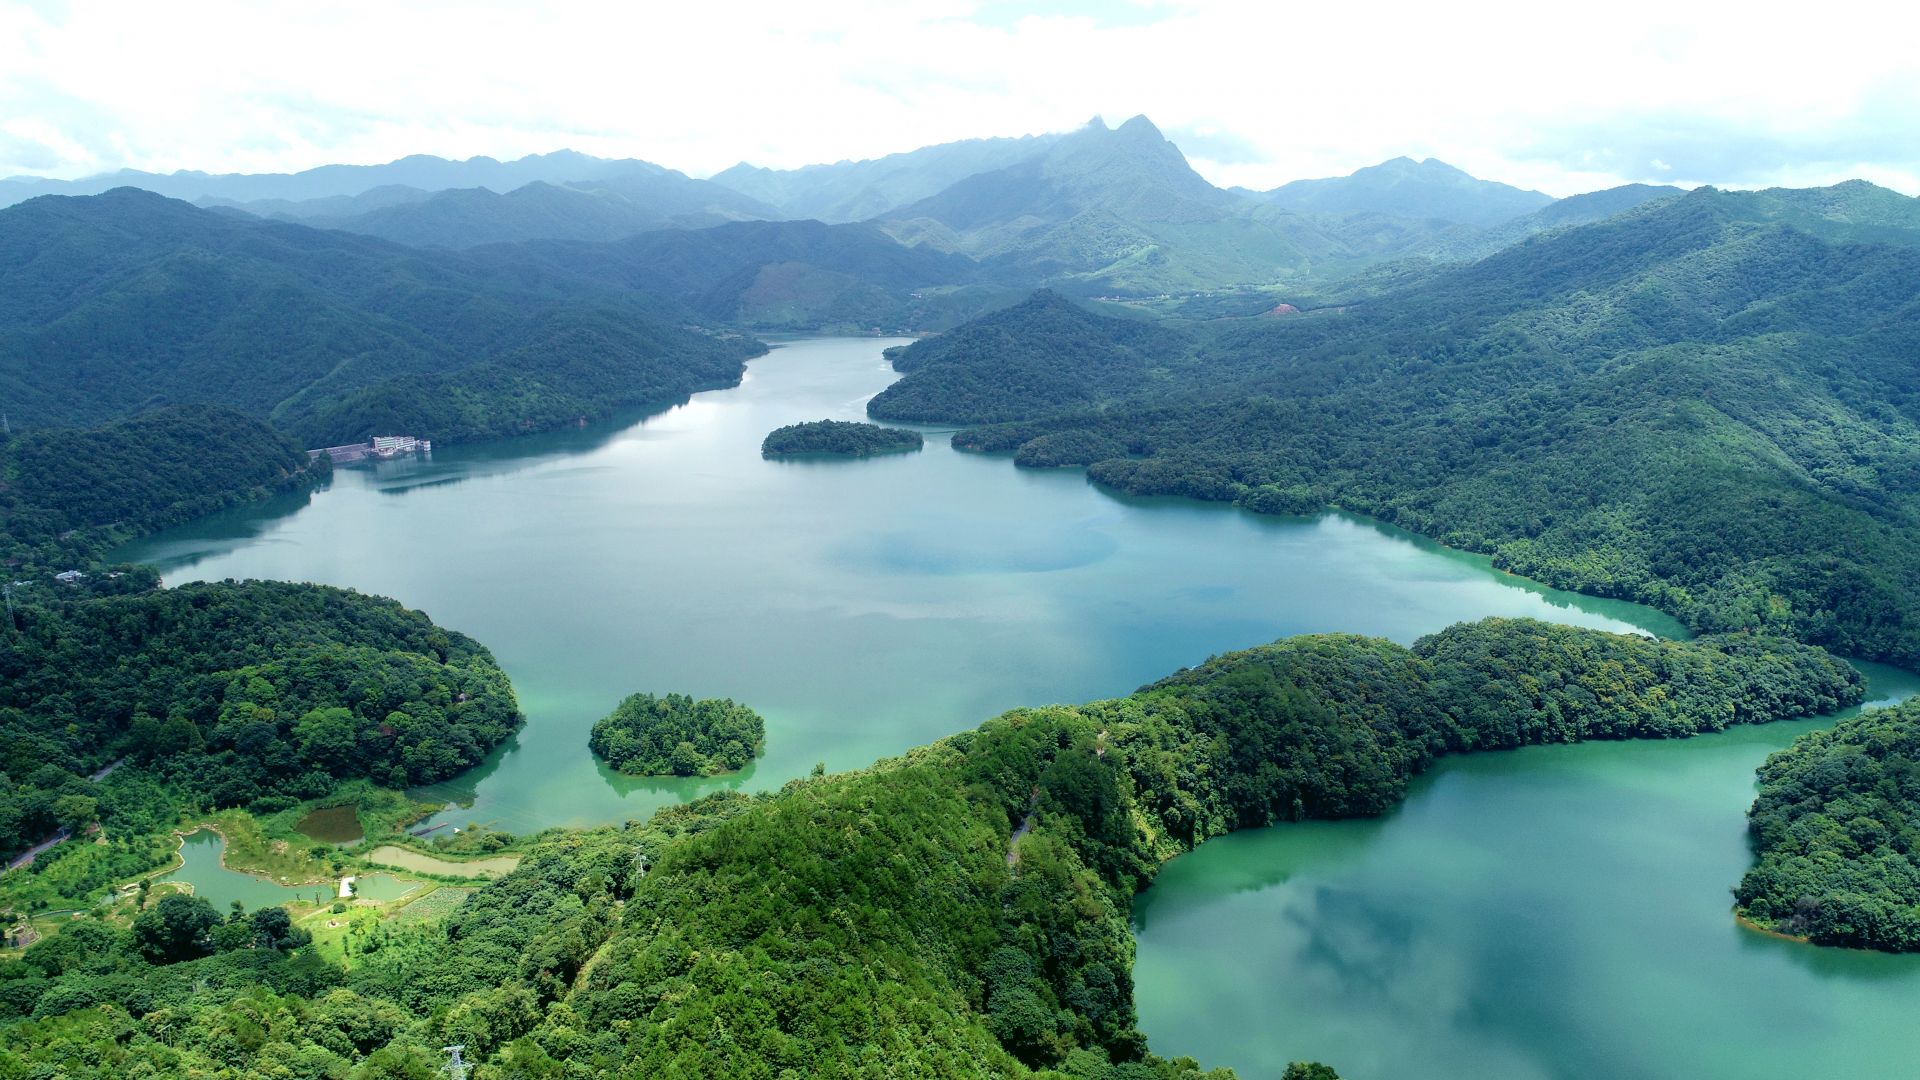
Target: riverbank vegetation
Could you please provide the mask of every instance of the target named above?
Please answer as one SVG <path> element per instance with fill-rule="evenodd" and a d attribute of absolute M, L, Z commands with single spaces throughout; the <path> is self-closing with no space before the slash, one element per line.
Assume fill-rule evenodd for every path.
<path fill-rule="evenodd" d="M 1919 386 L 1910 362 L 1920 253 L 1909 244 L 1860 244 L 1815 222 L 1778 220 L 1761 194 L 1702 190 L 1519 244 L 1485 259 L 1343 307 L 1197 325 L 1144 326 L 1098 316 L 1049 293 L 898 352 L 903 378 L 869 404 L 875 418 L 987 424 L 954 437 L 960 449 L 1015 452 L 1034 464 L 1085 463 L 1094 481 L 1127 493 L 1183 495 L 1289 514 L 1344 507 L 1492 557 L 1496 565 L 1558 587 L 1653 604 L 1702 632 L 1758 628 L 1909 667 L 1920 665 Z M 1832 189 L 1838 215 L 1855 191 Z"/>
<path fill-rule="evenodd" d="M 769 433 L 762 443 L 762 457 L 811 456 L 863 457 L 878 454 L 916 451 L 922 448 L 924 440 L 920 433 L 911 430 L 882 427 L 876 424 L 823 420 L 784 426 Z"/>
<path fill-rule="evenodd" d="M 1760 770 L 1760 792 L 1749 814 L 1749 830 L 1757 861 L 1734 890 L 1740 913 L 1760 926 L 1820 944 L 1903 952 L 1920 950 L 1920 702 L 1869 711 L 1822 731 L 1810 732 L 1768 759 Z"/>
<path fill-rule="evenodd" d="M 595 723 L 589 739 L 589 749 L 619 771 L 636 775 L 675 776 L 712 775 L 742 769 L 763 751 L 765 720 L 752 710 L 729 699 L 693 699 L 686 695 L 637 693 L 623 700 L 612 713 Z"/>
<path fill-rule="evenodd" d="M 454 1042 L 503 1075 L 1034 1075 L 1113 1080 L 1198 1076 L 1194 1062 L 1154 1057 L 1134 1023 L 1129 906 L 1166 858 L 1231 829 L 1297 819 L 1376 814 L 1403 797 L 1408 780 L 1444 753 L 1587 738 L 1668 737 L 1832 709 L 1860 698 L 1859 679 L 1847 665 L 1793 642 L 1738 635 L 1677 644 L 1509 619 L 1456 626 L 1408 647 L 1349 635 L 1305 636 L 1218 658 L 1116 700 L 1018 711 L 860 772 L 792 781 L 776 793 L 723 793 L 625 828 L 551 833 L 508 876 L 479 890 L 441 922 L 360 924 L 342 943 L 345 966 L 259 956 L 253 984 L 223 981 L 218 957 L 180 962 L 207 968 L 196 983 L 171 980 L 156 966 L 67 995 L 56 976 L 16 980 L 9 1007 L 24 1018 L 0 1029 L 0 1068 L 60 1066 L 79 1078 L 146 1069 L 242 1073 L 297 1059 L 314 1075 L 413 1076 L 435 1067 L 438 1047 Z M 235 1028 L 272 1032 L 254 1040 L 229 1038 Z"/>

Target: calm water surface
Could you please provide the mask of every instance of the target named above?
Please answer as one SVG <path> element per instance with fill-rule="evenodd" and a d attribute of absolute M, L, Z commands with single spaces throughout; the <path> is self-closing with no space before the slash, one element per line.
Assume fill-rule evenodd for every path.
<path fill-rule="evenodd" d="M 865 401 L 897 377 L 880 356 L 887 339 L 814 339 L 789 344 L 752 363 L 746 382 L 626 427 L 438 451 L 433 459 L 343 470 L 316 496 L 217 516 L 129 548 L 124 556 L 159 565 L 167 581 L 259 577 L 324 582 L 395 597 L 488 644 L 512 678 L 530 723 L 476 772 L 427 793 L 460 804 L 436 820 L 521 831 L 622 820 L 723 785 L 772 788 L 822 762 L 831 770 L 855 768 L 967 727 L 1011 706 L 1114 696 L 1210 655 L 1296 633 L 1345 629 L 1407 641 L 1464 618 L 1523 614 L 1601 627 L 1680 633 L 1678 624 L 1646 608 L 1554 592 L 1490 570 L 1486 561 L 1351 518 L 1275 519 L 1180 500 L 1121 501 L 1088 485 L 1080 471 L 1018 471 L 1004 459 L 958 453 L 936 432 L 923 452 L 852 461 L 763 461 L 757 449 L 769 429 L 799 420 L 863 418 Z M 628 779 L 599 766 L 585 747 L 591 723 L 639 690 L 734 697 L 767 717 L 767 755 L 740 775 L 716 780 Z"/>
<path fill-rule="evenodd" d="M 332 896 L 337 888 L 333 882 L 295 886 L 282 885 L 267 877 L 227 869 L 220 860 L 226 843 L 216 832 L 203 829 L 185 835 L 181 847 L 183 865 L 159 880 L 184 882 L 192 885 L 194 894 L 207 900 L 223 915 L 235 900 L 249 910 L 300 900 L 315 902 Z"/>
<path fill-rule="evenodd" d="M 490 645 L 515 683 L 529 724 L 477 771 L 425 793 L 457 804 L 434 820 L 521 830 L 622 820 L 723 785 L 768 789 L 812 767 L 854 768 L 971 725 L 1010 706 L 1113 696 L 1216 653 L 1306 631 L 1355 631 L 1407 641 L 1455 621 L 1502 614 L 1677 636 L 1680 626 L 1650 609 L 1551 591 L 1491 570 L 1485 561 L 1353 518 L 1274 519 L 1188 502 L 1113 498 L 1071 471 L 1037 473 L 954 450 L 935 432 L 923 452 L 862 461 L 764 462 L 757 447 L 770 428 L 799 420 L 862 418 L 865 401 L 894 379 L 874 338 L 793 342 L 752 363 L 746 382 L 644 420 L 340 472 L 325 492 L 210 518 L 127 550 L 177 581 L 248 576 L 320 581 L 393 596 Z M 1681 743 L 1596 745 L 1469 758 L 1437 768 L 1400 812 L 1378 822 L 1292 826 L 1221 839 L 1170 865 L 1138 907 L 1140 1014 L 1156 1048 L 1265 1077 L 1296 1057 L 1323 1056 L 1350 1078 L 1912 1076 L 1886 1067 L 1919 1053 L 1920 968 L 1904 960 L 1816 951 L 1737 932 L 1727 914 L 1727 891 L 1747 862 L 1741 827 L 1757 762 L 1809 725 L 1799 723 Z M 585 749 L 590 724 L 635 690 L 735 697 L 768 717 L 767 755 L 743 774 L 720 780 L 632 780 L 601 768 Z M 1909 692 L 1897 673 L 1875 670 L 1879 690 Z"/>
<path fill-rule="evenodd" d="M 1405 805 L 1381 820 L 1280 826 L 1223 837 L 1171 862 L 1135 905 L 1137 1002 L 1155 1050 L 1233 1066 L 1244 1076 L 1272 1076 L 1303 1056 L 1334 1063 L 1346 1080 L 1567 1080 L 1605 1078 L 1858 1080 L 1920 1077 L 1920 958 L 1808 947 L 1741 929 L 1731 917 L 1729 889 L 1750 864 L 1743 825 L 1759 762 L 1797 736 L 1831 719 L 1743 728 L 1690 740 L 1545 747 L 1452 759 L 1418 781 Z M 1920 679 L 1894 669 L 1865 664 L 1876 697 L 1893 700 L 1920 691 Z"/>

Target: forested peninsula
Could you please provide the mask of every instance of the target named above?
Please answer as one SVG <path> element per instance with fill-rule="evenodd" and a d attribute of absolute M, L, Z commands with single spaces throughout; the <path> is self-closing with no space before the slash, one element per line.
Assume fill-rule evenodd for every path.
<path fill-rule="evenodd" d="M 762 444 L 762 456 L 770 458 L 802 456 L 862 457 L 888 453 L 908 452 L 921 449 L 925 441 L 920 433 L 905 429 L 881 427 L 875 424 L 822 420 L 784 426 L 769 433 Z"/>
<path fill-rule="evenodd" d="M 1870 710 L 1824 731 L 1811 732 L 1769 758 L 1759 771 L 1760 792 L 1749 814 L 1749 830 L 1757 861 L 1734 890 L 1741 913 L 1757 924 L 1820 944 L 1903 952 L 1920 951 L 1920 789 L 1920 703 L 1910 702 L 1893 708 Z"/>
<path fill-rule="evenodd" d="M 451 1042 L 504 1075 L 1042 1075 L 1104 1080 L 1198 1075 L 1194 1062 L 1154 1057 L 1134 1021 L 1128 910 L 1163 860 L 1231 829 L 1297 819 L 1377 814 L 1403 798 L 1409 779 L 1446 753 L 1592 738 L 1671 737 L 1829 710 L 1860 699 L 1859 677 L 1842 661 L 1785 640 L 1739 635 L 1669 643 L 1511 619 L 1456 625 L 1407 647 L 1349 635 L 1304 636 L 1217 658 L 1117 700 L 1013 711 L 972 730 L 855 773 L 797 780 L 762 796 L 726 792 L 623 828 L 557 833 L 440 924 L 386 929 L 340 968 L 304 950 L 252 945 L 184 959 L 145 953 L 128 933 L 82 921 L 0 969 L 0 1068 L 18 1073 L 56 1067 L 77 1078 L 162 1073 L 329 1075 L 350 1070 L 360 1080 L 428 1075 Z"/>

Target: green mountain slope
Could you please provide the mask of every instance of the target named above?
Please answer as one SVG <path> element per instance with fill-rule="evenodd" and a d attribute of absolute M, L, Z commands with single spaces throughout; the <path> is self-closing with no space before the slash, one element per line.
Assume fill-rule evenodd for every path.
<path fill-rule="evenodd" d="M 92 425 L 167 403 L 217 402 L 271 423 L 311 446 L 365 439 L 376 427 L 445 440 L 557 425 L 622 406 L 666 400 L 736 380 L 751 345 L 680 330 L 683 309 L 619 289 L 394 246 L 374 239 L 219 214 L 128 188 L 97 197 L 40 199 L 0 212 L 0 396 L 16 426 Z M 352 399 L 370 403 L 364 411 L 345 406 Z"/>
<path fill-rule="evenodd" d="M 1153 379 L 1161 356 L 1179 349 L 1184 339 L 1156 324 L 1096 316 L 1057 293 L 1043 290 L 1015 307 L 892 353 L 895 369 L 913 375 L 885 389 L 869 403 L 868 414 L 880 419 L 909 422 L 993 423 L 1031 415 L 1036 406 L 1049 410 L 1089 408 L 1139 390 Z"/>
<path fill-rule="evenodd" d="M 311 462 L 301 449 L 259 421 L 216 405 L 164 407 L 100 429 L 31 431 L 0 438 L 0 554 L 29 568 L 60 570 L 86 565 L 110 544 L 242 502 L 305 487 L 328 475 L 326 459 Z"/>
<path fill-rule="evenodd" d="M 833 326 L 853 328 L 910 328 L 942 323 L 948 304 L 967 310 L 968 298 L 946 296 L 947 287 L 974 284 L 982 277 L 979 267 L 963 256 L 901 245 L 871 225 L 826 225 L 816 221 L 740 222 L 706 229 L 654 231 L 609 244 L 534 243 L 476 250 L 472 255 L 506 275 L 528 265 L 586 287 L 608 287 L 671 299 L 701 318 L 770 329 Z"/>
<path fill-rule="evenodd" d="M 1649 602 L 1704 630 L 1765 626 L 1858 655 L 1920 663 L 1920 386 L 1910 359 L 1920 347 L 1920 255 L 1906 247 L 1833 243 L 1772 221 L 1773 196 L 1701 191 L 1528 242 L 1426 283 L 1335 311 L 1242 321 L 1185 332 L 1183 343 L 1154 357 L 1165 374 L 1096 412 L 1065 412 L 1044 392 L 1021 402 L 970 392 L 974 383 L 928 366 L 903 378 L 895 396 L 919 395 L 924 412 L 962 418 L 984 404 L 1031 421 L 959 435 L 959 446 L 1013 451 L 1043 437 L 1106 452 L 1090 476 L 1127 492 L 1184 494 L 1295 514 L 1342 505 L 1493 556 L 1498 565 L 1564 587 Z M 989 370 L 994 357 L 954 356 L 952 362 Z M 952 391 L 944 405 L 926 400 L 935 385 Z"/>

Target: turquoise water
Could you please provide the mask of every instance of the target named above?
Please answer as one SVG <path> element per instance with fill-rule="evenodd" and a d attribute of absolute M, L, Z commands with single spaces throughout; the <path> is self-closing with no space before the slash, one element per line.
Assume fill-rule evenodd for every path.
<path fill-rule="evenodd" d="M 1115 696 L 1213 654 L 1307 631 L 1357 631 L 1407 641 L 1461 619 L 1500 614 L 1679 634 L 1675 622 L 1644 607 L 1550 591 L 1401 532 L 1342 515 L 1286 520 L 1184 501 L 1119 499 L 1090 486 L 1079 471 L 1018 471 L 1004 459 L 958 453 L 935 431 L 923 452 L 858 460 L 763 461 L 758 448 L 768 430 L 794 421 L 862 418 L 865 401 L 896 377 L 879 354 L 888 339 L 795 341 L 752 363 L 744 383 L 633 424 L 439 451 L 432 459 L 341 470 L 325 492 L 217 516 L 126 549 L 124 557 L 158 564 L 168 581 L 260 577 L 327 582 L 396 597 L 491 646 L 512 678 L 530 721 L 514 740 L 471 774 L 423 793 L 458 803 L 430 824 L 475 822 L 516 832 L 644 817 L 660 805 L 724 786 L 772 788 L 822 762 L 830 769 L 858 768 L 1021 705 Z M 712 779 L 624 778 L 598 764 L 585 747 L 590 726 L 630 692 L 734 697 L 767 717 L 766 756 L 739 774 Z"/>
<path fill-rule="evenodd" d="M 1315 1058 L 1335 1065 L 1346 1080 L 1616 1078 L 1898 1078 L 1920 1076 L 1920 958 L 1818 948 L 1761 935 L 1734 922 L 1729 891 L 1749 865 L 1743 822 L 1761 760 L 1828 719 L 1751 727 L 1679 742 L 1594 743 L 1469 756 L 1444 762 L 1417 783 L 1404 806 L 1380 820 L 1278 826 L 1219 838 L 1170 863 L 1135 904 L 1136 980 L 1140 1021 L 1157 1051 L 1235 1067 L 1244 1076 L 1274 1076 L 1292 1059 Z M 1890 701 L 1920 691 L 1920 677 L 1865 664 L 1875 697 Z"/>
<path fill-rule="evenodd" d="M 339 472 L 327 491 L 210 518 L 128 549 L 175 581 L 254 576 L 326 582 L 394 596 L 491 646 L 518 688 L 528 725 L 478 770 L 424 793 L 458 803 L 433 821 L 517 830 L 621 820 L 720 786 L 774 787 L 815 764 L 851 769 L 972 725 L 1010 706 L 1113 696 L 1213 654 L 1307 631 L 1354 631 L 1406 641 L 1459 620 L 1499 614 L 1677 635 L 1675 622 L 1646 608 L 1561 593 L 1491 570 L 1487 562 L 1354 517 L 1263 518 L 1221 506 L 1113 497 L 1076 472 L 1017 471 L 1006 459 L 956 453 L 935 430 L 922 453 L 852 461 L 762 461 L 757 448 L 769 429 L 802 420 L 862 418 L 864 402 L 892 379 L 875 338 L 796 341 L 751 364 L 746 383 L 646 419 Z M 1595 744 L 1468 757 L 1436 767 L 1399 811 L 1377 821 L 1290 826 L 1222 838 L 1172 863 L 1138 904 L 1140 1013 L 1154 1049 L 1270 1077 L 1295 1058 L 1321 1057 L 1351 1080 L 1440 1077 L 1887 1077 L 1920 1075 L 1920 969 L 1913 960 L 1810 949 L 1737 929 L 1727 893 L 1748 862 L 1743 830 L 1756 764 L 1814 721 L 1671 743 Z M 767 756 L 739 775 L 708 780 L 626 779 L 598 765 L 585 748 L 590 724 L 636 690 L 734 697 L 767 717 Z M 1910 693 L 1912 676 L 1870 668 L 1880 693 Z"/>
<path fill-rule="evenodd" d="M 231 870 L 221 864 L 221 855 L 225 848 L 225 840 L 211 830 L 201 829 L 184 836 L 181 848 L 183 866 L 158 880 L 185 882 L 192 885 L 194 894 L 205 899 L 224 914 L 236 899 L 248 910 L 278 905 L 295 900 L 315 901 L 331 898 L 338 886 L 332 882 L 287 887 L 265 877 Z"/>

